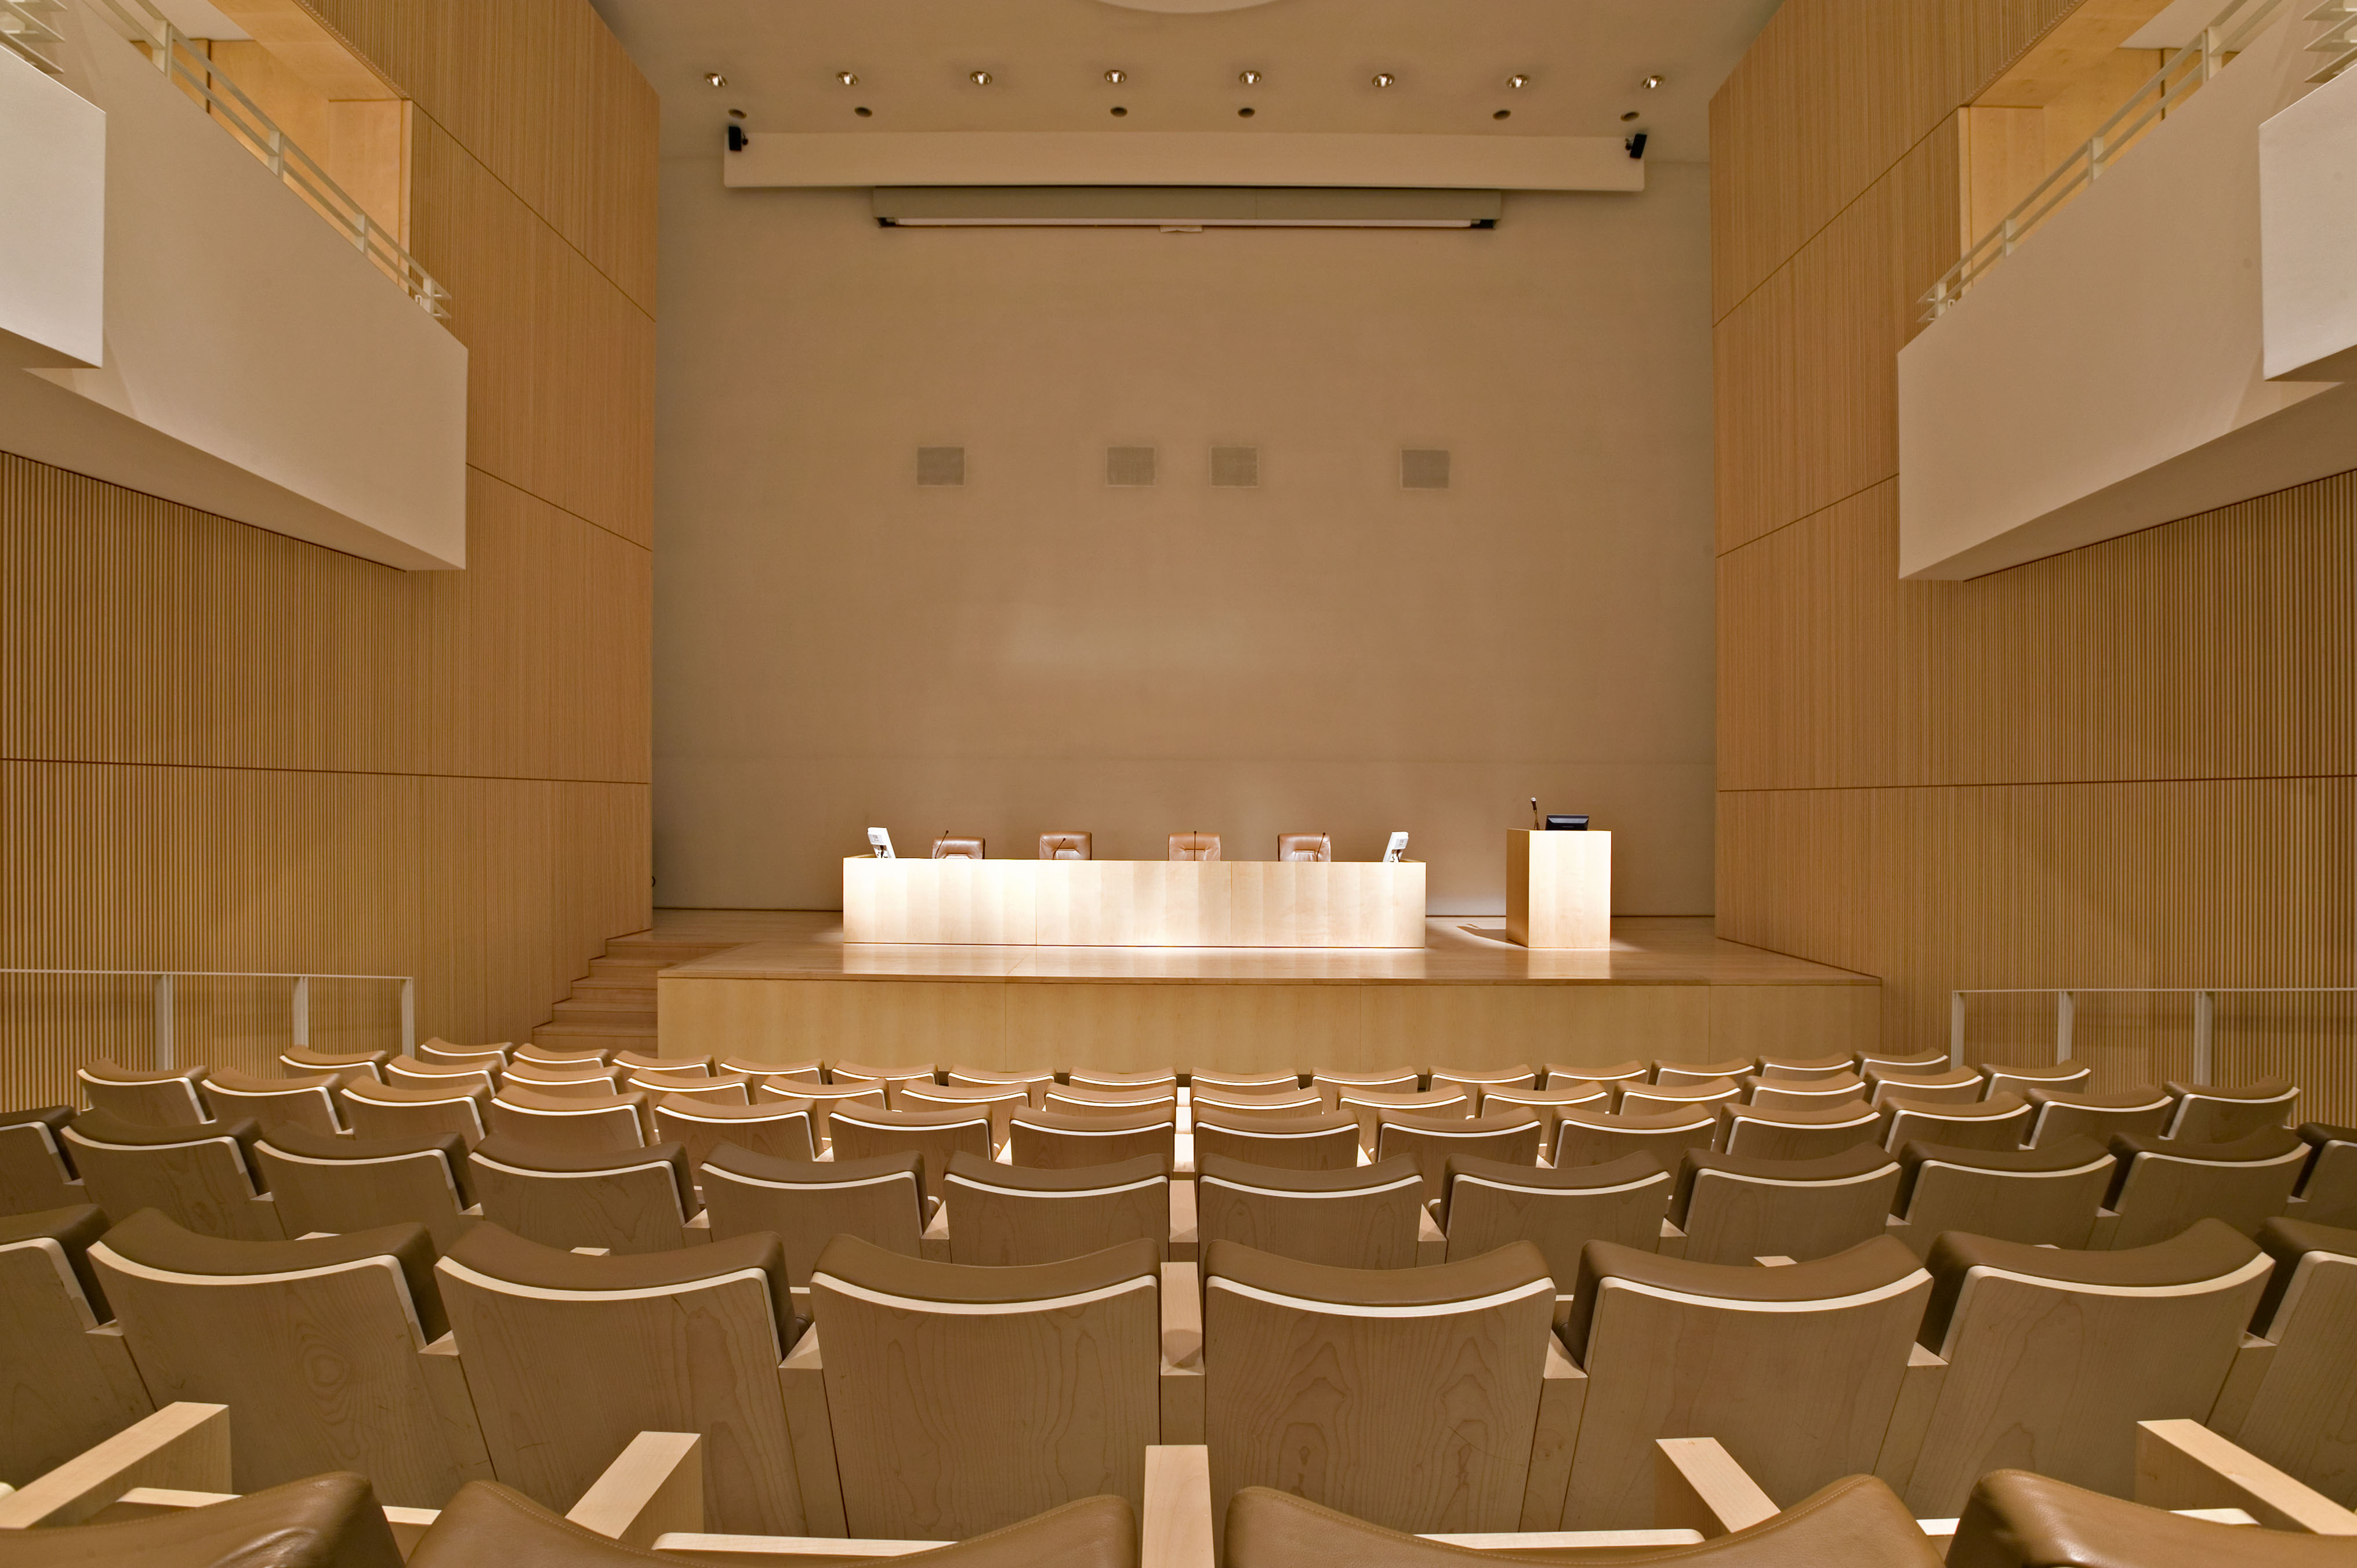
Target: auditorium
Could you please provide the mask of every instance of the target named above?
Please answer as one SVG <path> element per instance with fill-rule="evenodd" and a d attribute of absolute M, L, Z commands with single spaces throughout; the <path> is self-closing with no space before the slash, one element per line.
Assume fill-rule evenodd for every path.
<path fill-rule="evenodd" d="M 2357 1568 L 2357 0 L 0 0 L 0 1568 Z"/>

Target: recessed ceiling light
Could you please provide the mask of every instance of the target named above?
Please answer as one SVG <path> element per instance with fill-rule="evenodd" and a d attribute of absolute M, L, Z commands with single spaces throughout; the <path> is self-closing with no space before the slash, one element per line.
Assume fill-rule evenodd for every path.
<path fill-rule="evenodd" d="M 853 87 L 858 84 L 859 79 L 856 72 L 845 70 L 835 72 L 835 79 L 841 86 Z"/>
<path fill-rule="evenodd" d="M 1371 84 L 1379 89 L 1386 89 L 1395 84 L 1397 79 L 1394 74 L 1387 71 L 1379 71 L 1372 76 Z"/>
<path fill-rule="evenodd" d="M 1667 78 L 1659 74 L 1651 74 L 1642 79 L 1642 87 L 1647 90 L 1656 90 L 1663 86 Z"/>
<path fill-rule="evenodd" d="M 1263 80 L 1263 73 L 1255 70 L 1247 69 L 1239 72 L 1238 80 L 1240 83 L 1248 87 L 1258 85 Z"/>
<path fill-rule="evenodd" d="M 1638 111 L 1631 111 L 1623 113 L 1620 118 L 1623 123 L 1633 122 L 1641 116 Z"/>
<path fill-rule="evenodd" d="M 1501 121 L 1510 118 L 1512 111 L 1504 109 L 1501 109 L 1493 113 L 1493 119 Z"/>
<path fill-rule="evenodd" d="M 976 70 L 969 73 L 969 81 L 974 84 L 979 86 L 988 86 L 993 81 L 992 73 L 985 70 Z"/>
<path fill-rule="evenodd" d="M 1103 80 L 1109 84 L 1119 85 L 1127 80 L 1126 71 L 1116 68 L 1108 70 L 1103 72 Z"/>
<path fill-rule="evenodd" d="M 742 121 L 747 117 L 745 110 L 732 108 L 727 112 L 729 116 L 732 120 Z"/>
<path fill-rule="evenodd" d="M 1111 108 L 1110 113 L 1113 117 L 1125 117 L 1128 112 L 1125 106 L 1116 106 Z"/>
<path fill-rule="evenodd" d="M 872 108 L 863 105 L 855 108 L 854 113 L 859 117 L 872 117 Z"/>
<path fill-rule="evenodd" d="M 1244 106 L 1238 109 L 1237 113 L 1239 117 L 1249 118 L 1254 116 L 1255 111 L 1252 106 Z"/>
<path fill-rule="evenodd" d="M 716 89 L 726 87 L 728 80 L 719 71 L 708 71 L 704 74 L 703 79 L 708 86 Z"/>
<path fill-rule="evenodd" d="M 1505 83 L 1510 89 L 1519 90 L 1528 85 L 1531 81 L 1530 75 L 1518 72 L 1509 76 Z"/>

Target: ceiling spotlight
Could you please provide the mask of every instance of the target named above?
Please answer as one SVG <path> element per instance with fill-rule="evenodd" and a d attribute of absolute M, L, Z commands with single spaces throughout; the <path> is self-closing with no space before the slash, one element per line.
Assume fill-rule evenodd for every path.
<path fill-rule="evenodd" d="M 1636 111 L 1631 111 L 1623 113 L 1620 118 L 1623 123 L 1632 122 L 1640 118 L 1640 113 Z"/>
<path fill-rule="evenodd" d="M 1108 70 L 1103 72 L 1103 80 L 1109 84 L 1119 85 L 1127 80 L 1126 71 L 1116 68 Z"/>
<path fill-rule="evenodd" d="M 1509 76 L 1506 81 L 1506 85 L 1512 90 L 1519 90 L 1528 85 L 1531 80 L 1528 74 L 1517 72 Z"/>
<path fill-rule="evenodd" d="M 703 79 L 708 86 L 716 89 L 727 86 L 727 79 L 719 71 L 708 71 L 704 74 Z"/>
<path fill-rule="evenodd" d="M 988 86 L 994 80 L 992 73 L 985 70 L 976 70 L 969 73 L 969 81 L 977 86 Z"/>
<path fill-rule="evenodd" d="M 1255 70 L 1247 69 L 1240 71 L 1238 79 L 1240 83 L 1246 86 L 1257 86 L 1263 80 L 1263 74 Z"/>
<path fill-rule="evenodd" d="M 1380 71 L 1372 76 L 1372 84 L 1378 89 L 1386 89 L 1395 84 L 1396 79 L 1393 72 Z"/>
<path fill-rule="evenodd" d="M 859 79 L 856 72 L 847 70 L 836 71 L 834 78 L 841 86 L 853 87 L 858 84 Z"/>
<path fill-rule="evenodd" d="M 746 112 L 740 109 L 732 109 L 727 112 L 729 119 L 741 122 L 747 118 Z"/>
<path fill-rule="evenodd" d="M 1666 78 L 1659 74 L 1651 74 L 1642 79 L 1641 86 L 1647 90 L 1656 90 L 1664 85 Z"/>

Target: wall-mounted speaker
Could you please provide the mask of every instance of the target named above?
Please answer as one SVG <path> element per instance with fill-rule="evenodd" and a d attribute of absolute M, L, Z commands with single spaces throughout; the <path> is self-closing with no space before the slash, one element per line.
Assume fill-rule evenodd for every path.
<path fill-rule="evenodd" d="M 1450 485 L 1450 452 L 1446 449 L 1424 448 L 1405 448 L 1401 454 L 1401 487 L 1409 489 L 1448 489 Z"/>
<path fill-rule="evenodd" d="M 965 455 L 963 446 L 920 446 L 917 450 L 917 483 L 920 486 L 963 486 L 965 475 Z"/>
<path fill-rule="evenodd" d="M 1106 455 L 1106 484 L 1115 487 L 1151 487 L 1157 482 L 1157 448 L 1150 446 L 1118 446 L 1107 447 Z"/>
<path fill-rule="evenodd" d="M 1258 449 L 1254 446 L 1215 446 L 1211 448 L 1211 482 L 1213 487 L 1232 488 L 1255 488 L 1259 482 Z"/>

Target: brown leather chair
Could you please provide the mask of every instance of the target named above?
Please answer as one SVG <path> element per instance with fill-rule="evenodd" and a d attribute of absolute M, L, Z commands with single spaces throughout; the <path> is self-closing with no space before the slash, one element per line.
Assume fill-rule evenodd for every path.
<path fill-rule="evenodd" d="M 2252 1324 L 2253 1331 L 2276 1345 L 2248 1409 L 2225 1436 L 2346 1508 L 2357 1505 L 2357 1358 L 2351 1355 L 2350 1324 L 2357 1321 L 2357 1230 L 2278 1218 L 2262 1226 L 2257 1241 L 2273 1261 L 2273 1272 Z"/>
<path fill-rule="evenodd" d="M 70 1107 L 56 1106 L 0 1113 L 0 1216 L 42 1212 L 80 1205 L 88 1201 L 81 1183 L 69 1164 L 59 1137 L 75 1118 Z"/>
<path fill-rule="evenodd" d="M 2311 1150 L 2297 1192 L 2302 1206 L 2301 1219 L 2328 1226 L 2357 1228 L 2357 1129 L 2318 1122 L 2303 1123 L 2298 1133 Z"/>
<path fill-rule="evenodd" d="M 1042 860 L 1074 860 L 1086 861 L 1092 859 L 1092 834 L 1087 832 L 1050 832 L 1039 834 L 1038 844 L 1038 857 Z"/>
<path fill-rule="evenodd" d="M 1278 835 L 1276 860 L 1280 862 L 1330 862 L 1332 858 L 1330 837 L 1323 832 L 1309 833 L 1282 833 Z"/>
<path fill-rule="evenodd" d="M 986 858 L 985 839 L 978 836 L 952 836 L 945 834 L 938 837 L 932 842 L 931 859 L 965 858 L 979 860 Z"/>
<path fill-rule="evenodd" d="M 1968 1500 L 1945 1560 L 1946 1568 L 2349 1568 L 2357 1563 L 2357 1542 L 2347 1538 L 2304 1534 L 2212 1522 L 2104 1495 L 2024 1470 L 2004 1469 L 1981 1477 Z"/>
<path fill-rule="evenodd" d="M 2231 1143 L 2257 1132 L 2287 1126 L 2300 1090 L 2287 1079 L 2276 1078 L 2240 1086 L 2212 1086 L 2169 1080 L 2163 1085 L 2177 1103 L 2162 1132 L 2165 1137 L 2192 1143 Z"/>
<path fill-rule="evenodd" d="M 1920 1256 L 1926 1255 L 1941 1234 L 1953 1230 L 2006 1240 L 2072 1249 L 2086 1249 L 2115 1167 L 2115 1158 L 2090 1138 L 2073 1137 L 2034 1149 L 1999 1150 L 1952 1147 L 1920 1142 L 1904 1144 L 1899 1152 L 1901 1173 L 1891 1211 L 1902 1222 L 1889 1230 Z"/>
<path fill-rule="evenodd" d="M 8 1532 L 0 1554 L 12 1568 L 200 1568 L 230 1563 L 282 1568 L 404 1568 L 403 1559 L 382 1506 L 366 1477 L 348 1472 L 331 1472 L 198 1508 L 181 1508 L 135 1519 Z M 459 1560 L 444 1558 L 444 1568 Z"/>
<path fill-rule="evenodd" d="M 1190 832 L 1168 834 L 1168 859 L 1172 861 L 1217 861 L 1221 859 L 1220 837 L 1216 834 Z"/>

